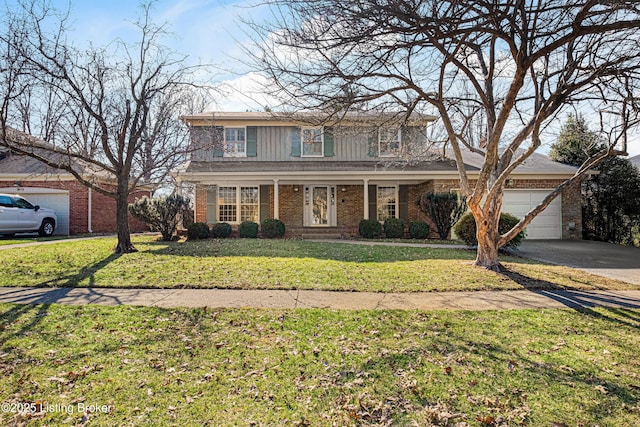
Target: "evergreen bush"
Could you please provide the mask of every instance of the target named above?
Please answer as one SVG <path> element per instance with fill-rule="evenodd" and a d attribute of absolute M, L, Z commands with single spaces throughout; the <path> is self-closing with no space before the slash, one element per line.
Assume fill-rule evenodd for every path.
<path fill-rule="evenodd" d="M 217 238 L 227 238 L 231 235 L 232 231 L 232 229 L 231 225 L 225 222 L 220 222 L 222 223 L 217 223 L 212 226 L 211 233 L 212 237 Z"/>
<path fill-rule="evenodd" d="M 468 245 L 472 246 L 477 245 L 476 230 L 476 226 L 475 219 L 471 212 L 467 212 L 454 227 L 455 234 Z M 499 223 L 498 230 L 500 234 L 506 233 L 518 223 L 519 219 L 508 213 L 501 213 Z M 514 238 L 504 246 L 514 248 L 520 245 L 526 236 L 526 232 L 523 230 Z"/>
<path fill-rule="evenodd" d="M 382 225 L 377 220 L 373 219 L 362 219 L 359 224 L 359 232 L 360 236 L 364 238 L 375 239 L 380 238 L 382 234 Z"/>
<path fill-rule="evenodd" d="M 389 218 L 385 220 L 383 227 L 386 238 L 400 238 L 404 237 L 404 223 L 401 219 L 397 218 Z"/>
<path fill-rule="evenodd" d="M 209 236 L 209 228 L 207 224 L 202 222 L 194 222 L 187 227 L 187 236 L 188 240 L 207 239 Z"/>
<path fill-rule="evenodd" d="M 430 230 L 429 226 L 426 222 L 422 221 L 414 221 L 409 224 L 409 235 L 411 239 L 427 239 L 429 236 Z"/>
<path fill-rule="evenodd" d="M 284 236 L 285 232 L 285 224 L 278 219 L 266 219 L 262 222 L 261 227 L 262 237 L 267 238 L 279 238 Z"/>
<path fill-rule="evenodd" d="M 238 229 L 239 237 L 242 238 L 257 238 L 258 234 L 259 226 L 256 222 L 250 221 L 244 221 L 239 225 Z"/>

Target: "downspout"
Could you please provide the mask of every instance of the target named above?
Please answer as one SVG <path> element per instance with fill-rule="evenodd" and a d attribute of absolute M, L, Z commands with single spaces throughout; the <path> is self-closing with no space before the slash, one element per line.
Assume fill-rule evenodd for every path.
<path fill-rule="evenodd" d="M 92 189 L 90 186 L 88 189 L 88 212 L 87 217 L 88 229 L 88 233 L 92 234 L 93 233 L 92 226 Z"/>

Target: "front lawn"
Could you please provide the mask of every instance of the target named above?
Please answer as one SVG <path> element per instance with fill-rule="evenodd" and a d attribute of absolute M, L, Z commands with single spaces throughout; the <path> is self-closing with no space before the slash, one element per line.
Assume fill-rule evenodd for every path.
<path fill-rule="evenodd" d="M 0 236 L 0 246 L 9 245 L 31 243 L 43 241 L 59 240 L 63 240 L 71 238 L 70 236 L 62 236 L 40 237 L 35 234 L 25 234 L 27 235 L 22 235 L 10 237 Z M 77 237 L 76 235 L 72 237 Z"/>
<path fill-rule="evenodd" d="M 504 263 L 511 271 L 505 276 L 471 266 L 476 253 L 470 250 L 328 243 L 288 240 L 262 240 L 240 239 L 176 242 L 160 242 L 149 236 L 134 237 L 138 253 L 119 256 L 114 254 L 115 238 L 62 242 L 50 245 L 10 249 L 0 252 L 0 286 L 53 286 L 148 287 L 167 288 L 180 287 L 268 289 L 302 289 L 397 292 L 413 291 L 498 290 L 529 288 L 534 289 L 634 289 L 639 287 L 568 268 L 547 265 L 512 257 L 504 257 Z"/>
<path fill-rule="evenodd" d="M 0 304 L 0 404 L 0 425 L 80 425 L 103 426 L 171 425 L 187 426 L 268 425 L 317 426 L 343 425 L 494 426 L 640 426 L 640 363 L 636 355 L 640 344 L 640 311 L 623 309 L 567 310 L 525 310 L 473 312 L 286 310 L 229 310 L 141 308 L 125 307 Z M 38 413 L 17 415 L 16 409 L 35 409 Z"/>

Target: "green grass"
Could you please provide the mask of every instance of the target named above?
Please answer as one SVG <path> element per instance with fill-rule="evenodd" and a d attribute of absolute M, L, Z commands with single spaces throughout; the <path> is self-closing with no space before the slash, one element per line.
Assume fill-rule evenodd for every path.
<path fill-rule="evenodd" d="M 623 309 L 567 310 L 533 310 L 465 312 L 290 310 L 227 310 L 139 308 L 125 307 L 0 304 L 0 403 L 33 405 L 39 408 L 69 408 L 69 412 L 42 413 L 15 419 L 11 412 L 0 412 L 0 426 L 26 420 L 30 426 L 51 425 L 133 426 L 142 425 L 280 425 L 317 426 L 341 425 L 596 426 L 640 426 L 640 363 L 636 355 L 640 344 L 640 311 Z M 110 405 L 110 412 L 77 413 L 78 405 Z"/>
<path fill-rule="evenodd" d="M 91 240 L 63 242 L 50 245 L 11 249 L 0 252 L 0 286 L 54 286 L 145 287 L 172 288 L 177 287 L 259 289 L 304 289 L 396 292 L 415 291 L 498 290 L 529 288 L 542 289 L 629 289 L 638 287 L 567 268 L 536 263 L 508 256 L 503 261 L 510 271 L 505 274 L 499 274 L 474 267 L 472 263 L 476 253 L 468 250 L 308 242 L 304 241 L 235 239 L 185 242 L 160 242 L 149 236 L 133 238 L 139 252 L 121 256 L 113 254 L 114 239 L 106 238 Z"/>
<path fill-rule="evenodd" d="M 35 235 L 26 235 L 28 236 L 8 237 L 0 236 L 0 246 L 9 245 L 31 243 L 36 242 L 58 240 L 63 240 L 79 236 L 59 236 L 43 237 L 39 237 Z"/>
<path fill-rule="evenodd" d="M 359 238 L 358 241 L 371 242 L 375 242 L 383 244 L 388 242 L 395 243 L 418 244 L 443 245 L 458 245 L 467 246 L 464 242 L 460 240 L 451 240 L 429 239 L 373 239 L 369 239 Z"/>

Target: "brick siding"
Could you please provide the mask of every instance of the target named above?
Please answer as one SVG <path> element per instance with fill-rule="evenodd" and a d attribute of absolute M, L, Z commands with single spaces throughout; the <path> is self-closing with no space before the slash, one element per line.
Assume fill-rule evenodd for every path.
<path fill-rule="evenodd" d="M 194 222 L 206 222 L 207 216 L 207 189 L 204 187 L 196 187 L 195 202 Z"/>
<path fill-rule="evenodd" d="M 286 227 L 303 227 L 303 221 L 304 185 L 279 185 L 278 189 L 280 202 L 279 207 L 279 219 L 285 223 Z M 270 217 L 274 218 L 274 187 L 270 186 Z"/>
<path fill-rule="evenodd" d="M 356 232 L 360 221 L 364 217 L 363 213 L 364 197 L 362 185 L 336 185 L 337 229 L 344 235 L 351 235 Z M 430 237 L 434 238 L 438 237 L 435 225 L 429 216 L 422 211 L 418 204 L 419 197 L 426 192 L 447 192 L 460 188 L 460 182 L 456 178 L 446 180 L 432 180 L 416 185 L 410 185 L 408 189 L 408 212 L 410 221 L 422 220 L 428 223 L 431 231 Z M 562 239 L 580 239 L 582 232 L 582 219 L 580 182 L 576 183 L 562 191 Z M 303 229 L 304 185 L 279 185 L 279 216 L 288 228 Z M 520 180 L 516 179 L 504 189 L 549 189 L 554 188 L 561 184 L 564 180 L 556 179 L 533 180 L 529 179 Z M 206 188 L 196 188 L 195 221 L 206 222 Z M 274 187 L 270 186 L 269 196 L 270 200 L 270 218 L 274 217 Z"/>
<path fill-rule="evenodd" d="M 561 205 L 562 217 L 562 239 L 582 239 L 582 205 L 581 182 L 577 181 L 570 186 L 564 189 L 561 193 L 562 201 Z M 505 188 L 505 190 L 514 189 L 553 189 L 560 185 L 565 180 L 561 179 L 513 179 Z M 444 192 L 460 188 L 459 180 L 437 180 L 433 184 L 436 192 Z M 470 185 L 474 185 L 473 180 Z"/>
<path fill-rule="evenodd" d="M 339 227 L 350 228 L 357 230 L 359 223 L 364 217 L 364 191 L 362 185 L 345 185 L 336 187 L 337 193 L 336 199 L 337 209 L 337 223 Z M 343 187 L 346 191 L 342 191 Z"/>
<path fill-rule="evenodd" d="M 69 234 L 81 234 L 88 233 L 88 188 L 77 181 L 21 181 L 21 187 L 33 187 L 65 190 L 69 192 Z M 116 205 L 115 200 L 94 190 L 92 194 L 92 232 L 97 233 L 111 233 L 116 232 Z M 129 215 L 129 223 L 131 232 L 149 231 L 148 226 Z M 149 196 L 149 191 L 139 191 L 129 196 L 130 204 L 143 196 Z M 14 181 L 0 181 L 0 187 L 14 187 Z"/>

